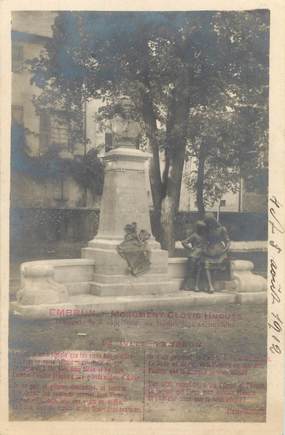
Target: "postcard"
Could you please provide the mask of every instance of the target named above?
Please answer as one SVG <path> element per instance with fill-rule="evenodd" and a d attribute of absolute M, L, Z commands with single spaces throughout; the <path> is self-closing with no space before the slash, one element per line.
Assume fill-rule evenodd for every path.
<path fill-rule="evenodd" d="M 67 1 L 1 1 L 1 276 L 1 413 L 0 434 L 146 433 L 159 434 L 281 434 L 283 425 L 284 367 L 284 269 L 285 195 L 284 168 L 285 156 L 283 115 L 285 90 L 284 7 L 281 1 L 251 1 L 159 2 Z"/>

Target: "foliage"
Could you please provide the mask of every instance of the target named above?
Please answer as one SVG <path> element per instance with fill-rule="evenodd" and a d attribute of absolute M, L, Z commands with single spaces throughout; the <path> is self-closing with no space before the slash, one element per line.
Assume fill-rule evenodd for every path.
<path fill-rule="evenodd" d="M 267 107 L 241 106 L 239 102 L 235 102 L 230 106 L 226 106 L 226 110 L 222 112 L 214 107 L 201 107 L 193 112 L 191 116 L 191 125 L 188 136 L 187 158 L 194 158 L 195 166 L 191 173 L 185 174 L 185 180 L 189 190 L 196 193 L 198 189 L 197 185 L 199 162 L 203 151 L 204 162 L 203 199 L 206 206 L 213 206 L 216 201 L 221 199 L 224 193 L 231 191 L 235 194 L 238 190 L 241 175 L 247 182 L 247 186 L 266 193 L 266 174 L 267 170 L 264 166 L 267 149 L 268 118 Z"/>
<path fill-rule="evenodd" d="M 97 149 L 91 149 L 83 156 L 71 162 L 71 173 L 73 177 L 82 188 L 88 189 L 92 192 L 93 196 L 102 194 L 104 181 L 104 167 L 102 161 L 98 156 Z"/>
<path fill-rule="evenodd" d="M 31 156 L 30 150 L 27 144 L 25 127 L 13 122 L 12 128 L 11 153 L 12 170 L 33 178 L 40 182 L 51 178 L 60 180 L 64 177 L 70 176 L 74 178 L 80 186 L 86 189 L 88 188 L 94 196 L 102 194 L 104 178 L 104 172 L 102 160 L 98 157 L 96 150 L 92 149 L 83 156 L 78 156 L 75 158 L 69 151 L 60 151 L 60 147 L 55 144 L 49 147 L 45 153 L 38 156 Z"/>
<path fill-rule="evenodd" d="M 231 151 L 232 132 L 237 139 L 240 127 L 237 122 L 232 130 L 229 119 L 226 129 L 221 121 L 215 126 L 210 115 L 211 109 L 219 107 L 221 119 L 227 107 L 235 106 L 235 114 L 238 107 L 265 107 L 268 96 L 268 39 L 269 17 L 268 10 L 225 12 L 60 12 L 55 21 L 53 37 L 40 57 L 32 62 L 34 84 L 43 88 L 42 99 L 48 98 L 53 93 L 58 93 L 58 99 L 71 107 L 73 103 L 79 108 L 83 101 L 90 98 L 100 98 L 108 105 L 113 105 L 119 95 L 127 94 L 134 103 L 134 116 L 144 123 L 145 131 L 153 157 L 150 166 L 150 177 L 154 208 L 161 222 L 160 238 L 163 247 L 173 251 L 174 230 L 173 223 L 178 208 L 186 146 L 198 149 L 199 137 L 206 124 L 207 130 L 203 148 L 210 147 L 213 155 L 215 147 L 219 147 L 219 157 L 226 156 L 229 162 L 233 156 L 237 158 L 234 167 L 246 161 L 242 153 L 248 154 L 246 141 L 239 145 L 241 155 L 237 156 L 238 140 Z M 213 156 L 207 161 L 203 154 L 201 162 L 211 169 L 207 176 L 211 180 L 221 166 Z M 212 182 L 204 181 L 202 170 L 196 183 L 198 187 L 200 200 L 203 201 L 204 186 L 212 186 Z M 194 118 L 202 106 L 208 115 L 208 119 L 195 122 Z M 243 121 L 244 130 L 243 135 L 251 140 L 250 124 L 244 116 Z M 162 147 L 165 154 L 165 164 L 162 171 L 160 167 L 159 151 Z M 226 180 L 226 169 L 229 164 L 223 164 Z M 266 131 L 266 123 L 259 129 Z M 196 153 L 196 158 L 200 161 L 201 155 Z M 247 164 L 250 171 L 250 160 Z"/>

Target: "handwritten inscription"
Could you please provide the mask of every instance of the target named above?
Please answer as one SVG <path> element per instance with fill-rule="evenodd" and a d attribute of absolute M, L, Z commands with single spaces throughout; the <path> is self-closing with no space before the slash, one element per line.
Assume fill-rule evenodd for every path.
<path fill-rule="evenodd" d="M 277 199 L 275 195 L 270 198 L 270 201 L 272 204 L 269 210 L 269 223 L 271 226 L 271 230 L 272 234 L 280 233 L 283 234 L 285 230 L 280 221 L 278 214 L 278 209 L 280 209 L 282 205 L 281 204 Z"/>
<path fill-rule="evenodd" d="M 282 288 L 279 280 L 278 257 L 281 253 L 282 249 L 280 246 L 280 239 L 285 230 L 280 221 L 280 213 L 282 205 L 275 195 L 270 197 L 269 219 L 270 231 L 270 239 L 269 243 L 272 248 L 269 262 L 270 284 L 270 291 L 271 301 L 273 309 L 268 320 L 268 324 L 271 335 L 271 337 L 269 349 L 272 354 L 281 354 L 282 352 L 280 344 L 281 340 L 280 338 L 283 333 L 283 322 L 280 316 L 279 310 L 280 310 L 282 299 Z"/>

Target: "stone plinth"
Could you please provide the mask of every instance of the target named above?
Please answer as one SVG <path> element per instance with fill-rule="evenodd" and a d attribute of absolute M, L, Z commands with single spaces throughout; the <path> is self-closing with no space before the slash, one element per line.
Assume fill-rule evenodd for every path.
<path fill-rule="evenodd" d="M 17 300 L 20 305 L 31 306 L 31 305 L 54 304 L 59 304 L 68 302 L 69 298 L 67 288 L 62 284 L 55 281 L 54 276 L 54 270 L 52 266 L 45 264 L 36 265 L 31 263 L 22 269 L 22 278 L 24 278 L 24 282 L 21 289 L 17 292 Z"/>
<path fill-rule="evenodd" d="M 101 240 L 106 241 L 122 240 L 124 236 L 124 226 L 129 223 L 136 222 L 138 227 L 142 228 L 151 233 L 150 221 L 146 188 L 145 169 L 145 163 L 151 155 L 136 149 L 120 147 L 113 150 L 107 153 L 104 159 L 106 165 L 105 170 L 104 187 L 100 209 L 100 220 L 98 233 L 93 242 L 100 244 Z"/>
<path fill-rule="evenodd" d="M 257 274 L 253 273 L 254 266 L 252 262 L 243 260 L 236 260 L 232 261 L 232 265 L 231 270 L 232 280 L 234 281 L 236 290 L 239 292 L 265 292 L 267 289 L 267 282 L 265 278 Z"/>
<path fill-rule="evenodd" d="M 95 264 L 95 272 L 91 288 L 91 294 L 102 296 L 115 296 L 155 294 L 169 293 L 174 291 L 173 284 L 168 279 L 168 251 L 163 251 L 153 237 L 148 241 L 151 251 L 151 266 L 149 271 L 140 277 L 135 277 L 130 274 L 126 261 L 117 253 L 117 247 L 122 241 L 125 235 L 124 226 L 136 222 L 138 228 L 146 231 L 151 234 L 151 228 L 146 187 L 145 162 L 151 155 L 136 149 L 121 146 L 107 153 L 104 159 L 106 164 L 105 173 L 104 188 L 101 203 L 99 228 L 97 236 L 82 251 L 82 257 L 94 260 Z"/>
<path fill-rule="evenodd" d="M 69 295 L 85 294 L 90 293 L 90 285 L 94 275 L 95 266 L 94 261 L 78 258 L 80 259 L 58 259 L 54 260 L 50 259 L 22 263 L 20 268 L 21 274 L 21 289 L 27 288 L 31 288 L 31 280 L 36 292 L 37 287 L 35 283 L 40 284 L 39 291 L 42 291 L 41 283 L 41 279 L 45 279 L 49 277 L 49 273 L 56 283 L 64 285 L 67 290 Z M 33 277 L 26 272 L 36 266 L 41 272 L 41 277 Z M 46 267 L 53 272 L 46 272 Z"/>

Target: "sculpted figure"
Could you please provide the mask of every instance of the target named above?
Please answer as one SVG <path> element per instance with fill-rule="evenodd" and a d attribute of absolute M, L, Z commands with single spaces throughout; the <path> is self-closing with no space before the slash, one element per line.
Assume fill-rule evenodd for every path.
<path fill-rule="evenodd" d="M 194 275 L 195 281 L 194 291 L 199 291 L 199 283 L 202 270 L 205 270 L 208 286 L 208 292 L 213 294 L 214 290 L 211 271 L 213 269 L 218 265 L 223 263 L 227 259 L 230 246 L 230 240 L 226 228 L 217 221 L 213 214 L 207 214 L 203 220 L 196 222 L 196 230 L 186 239 L 182 241 L 182 244 L 185 248 L 189 259 L 188 270 L 188 276 L 185 284 L 185 288 L 191 288 L 190 280 Z"/>
<path fill-rule="evenodd" d="M 114 147 L 119 147 L 117 146 L 135 148 L 138 136 L 141 132 L 141 129 L 139 123 L 133 119 L 132 112 L 134 108 L 129 98 L 127 97 L 122 97 L 120 100 L 120 113 L 116 114 L 111 121 Z"/>
<path fill-rule="evenodd" d="M 207 214 L 204 219 L 207 227 L 207 245 L 203 260 L 209 286 L 209 292 L 213 294 L 214 290 L 211 274 L 211 268 L 222 263 L 227 259 L 230 246 L 230 241 L 228 233 L 225 227 L 220 224 L 216 219 L 213 214 Z"/>
<path fill-rule="evenodd" d="M 151 262 L 150 261 L 150 250 L 147 242 L 151 235 L 145 230 L 141 230 L 138 234 L 136 221 L 134 223 L 126 225 L 124 229 L 126 234 L 123 241 L 117 246 L 117 250 L 120 256 L 125 259 L 128 265 L 128 269 L 130 273 L 134 276 L 138 276 L 146 272 L 150 269 Z"/>
<path fill-rule="evenodd" d="M 197 221 L 195 227 L 196 227 L 195 231 L 187 238 L 181 242 L 183 246 L 186 250 L 188 258 L 188 275 L 186 279 L 185 285 L 186 289 L 191 288 L 190 280 L 192 280 L 192 275 L 195 280 L 195 286 L 194 291 L 199 291 L 199 281 L 202 267 L 203 263 L 203 256 L 206 250 L 207 240 L 206 236 L 206 232 L 207 228 L 205 222 L 201 221 Z"/>

